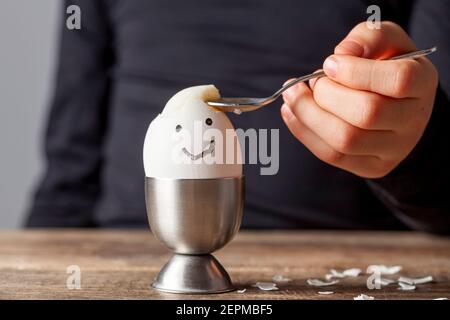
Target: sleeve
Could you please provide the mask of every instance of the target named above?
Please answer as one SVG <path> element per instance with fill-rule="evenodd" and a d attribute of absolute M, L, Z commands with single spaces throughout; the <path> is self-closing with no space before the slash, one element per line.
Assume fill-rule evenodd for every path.
<path fill-rule="evenodd" d="M 448 97 L 450 96 L 450 44 L 448 36 L 450 32 L 450 22 L 447 18 L 450 14 L 450 2 L 446 0 L 437 0 L 433 1 L 421 0 L 414 3 L 410 24 L 410 34 L 420 49 L 438 45 L 438 52 L 430 57 L 439 71 L 440 83 L 438 88 L 433 111 L 430 121 L 421 140 L 412 152 L 400 165 L 384 178 L 372 180 L 368 180 L 369 185 L 375 193 L 392 211 L 401 220 L 412 229 L 441 234 L 450 234 L 450 138 L 448 122 L 450 121 L 450 105 Z"/>
<path fill-rule="evenodd" d="M 56 84 L 54 96 L 52 100 L 45 138 L 45 146 L 46 168 L 42 179 L 35 193 L 33 202 L 26 223 L 26 227 L 87 227 L 92 225 L 94 207 L 101 191 L 100 174 L 102 163 L 102 146 L 106 129 L 107 110 L 110 84 L 109 72 L 113 59 L 111 47 L 111 33 L 108 27 L 106 9 L 99 0 L 67 0 L 64 5 L 63 20 L 61 24 L 61 32 L 58 69 L 56 76 Z M 81 29 L 69 30 L 66 26 L 66 9 L 71 5 L 78 5 L 81 10 Z"/>

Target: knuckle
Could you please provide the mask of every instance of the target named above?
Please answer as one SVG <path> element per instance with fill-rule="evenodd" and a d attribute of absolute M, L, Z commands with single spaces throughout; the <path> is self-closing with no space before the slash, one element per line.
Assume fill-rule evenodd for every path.
<path fill-rule="evenodd" d="M 376 160 L 375 163 L 371 163 L 367 165 L 365 169 L 359 172 L 355 172 L 356 175 L 362 178 L 369 179 L 380 179 L 386 176 L 390 171 L 385 165 L 382 160 Z"/>
<path fill-rule="evenodd" d="M 384 34 L 385 34 L 386 38 L 392 37 L 394 34 L 396 38 L 397 37 L 404 39 L 409 39 L 409 37 L 405 30 L 398 24 L 392 21 L 382 21 L 380 31 Z M 411 50 L 412 52 L 412 47 Z"/>
<path fill-rule="evenodd" d="M 358 23 L 353 29 L 351 33 L 355 34 L 363 34 L 367 32 L 368 31 L 367 22 L 365 21 Z"/>
<path fill-rule="evenodd" d="M 347 126 L 343 126 L 335 135 L 334 142 L 334 146 L 336 150 L 342 153 L 347 154 L 354 150 L 356 144 L 358 133 L 357 135 L 357 130 L 356 130 L 352 127 L 348 125 Z"/>
<path fill-rule="evenodd" d="M 371 178 L 382 178 L 388 175 L 395 168 L 396 164 L 395 162 L 391 161 L 384 160 L 380 160 L 371 171 Z"/>
<path fill-rule="evenodd" d="M 371 43 L 381 43 L 385 41 L 390 35 L 388 34 L 401 32 L 402 28 L 397 24 L 391 21 L 381 21 L 380 28 L 378 29 L 369 29 L 367 26 L 367 22 L 363 21 L 356 26 L 353 30 L 358 34 L 364 34 L 370 37 Z"/>
<path fill-rule="evenodd" d="M 364 100 L 363 105 L 360 109 L 358 121 L 358 126 L 364 129 L 370 129 L 374 127 L 380 118 L 381 109 L 382 103 L 382 99 L 379 95 L 373 94 L 366 94 Z"/>
<path fill-rule="evenodd" d="M 416 64 L 418 62 L 412 61 L 408 61 L 407 60 L 399 62 L 395 72 L 394 82 L 392 90 L 393 96 L 399 98 L 403 98 L 408 97 L 411 93 L 413 89 L 413 85 L 416 75 L 417 71 Z"/>
<path fill-rule="evenodd" d="M 358 23 L 355 28 L 356 29 L 365 29 L 366 27 L 366 22 L 364 21 L 359 23 Z"/>
<path fill-rule="evenodd" d="M 388 32 L 392 32 L 393 30 L 398 31 L 402 30 L 402 27 L 396 23 L 392 21 L 386 20 L 388 21 L 382 21 L 381 24 L 381 29 L 384 30 Z"/>
<path fill-rule="evenodd" d="M 398 24 L 392 21 L 388 20 L 383 20 L 385 21 L 381 21 L 381 27 L 380 29 L 376 29 L 375 33 L 374 30 L 370 29 L 371 34 L 374 35 L 388 33 L 395 31 L 397 32 L 404 29 Z M 354 30 L 361 31 L 366 31 L 368 30 L 366 21 L 361 21 L 363 22 L 358 23 L 354 29 Z"/>
<path fill-rule="evenodd" d="M 321 160 L 329 164 L 337 164 L 341 161 L 344 156 L 344 154 L 335 150 L 329 150 L 331 151 L 324 153 L 326 154 L 322 155 Z"/>

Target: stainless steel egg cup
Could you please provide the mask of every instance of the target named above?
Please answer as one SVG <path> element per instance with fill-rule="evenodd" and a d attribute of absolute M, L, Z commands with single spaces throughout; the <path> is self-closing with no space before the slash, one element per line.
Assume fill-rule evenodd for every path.
<path fill-rule="evenodd" d="M 151 286 L 156 289 L 165 292 L 199 294 L 227 292 L 235 289 L 228 274 L 221 264 L 210 254 L 226 245 L 239 230 L 243 214 L 245 182 L 243 177 L 237 177 L 213 179 L 163 179 L 146 177 L 145 188 L 146 204 L 150 227 L 155 236 L 165 245 L 175 253 L 161 270 Z"/>

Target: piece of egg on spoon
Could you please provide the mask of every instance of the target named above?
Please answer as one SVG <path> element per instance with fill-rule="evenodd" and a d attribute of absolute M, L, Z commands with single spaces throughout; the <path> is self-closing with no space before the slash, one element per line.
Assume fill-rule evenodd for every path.
<path fill-rule="evenodd" d="M 210 108 L 205 101 L 219 99 L 220 95 L 218 90 L 212 85 L 207 85 L 187 88 L 174 95 L 167 103 L 164 109 L 150 124 L 145 138 L 143 155 L 145 173 L 147 177 L 158 178 L 185 179 L 209 179 L 231 177 L 238 177 L 242 175 L 241 151 L 234 127 L 225 113 Z"/>

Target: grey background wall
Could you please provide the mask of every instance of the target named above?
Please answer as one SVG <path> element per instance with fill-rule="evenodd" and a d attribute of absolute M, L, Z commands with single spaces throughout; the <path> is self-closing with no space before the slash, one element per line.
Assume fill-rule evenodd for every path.
<path fill-rule="evenodd" d="M 42 169 L 42 151 L 41 145 L 47 111 L 47 107 L 52 90 L 55 63 L 54 59 L 57 51 L 57 26 L 63 12 L 60 8 L 62 0 L 1 0 L 0 5 L 0 158 L 0 229 L 19 228 L 22 224 L 25 211 L 29 204 L 30 194 Z"/>

